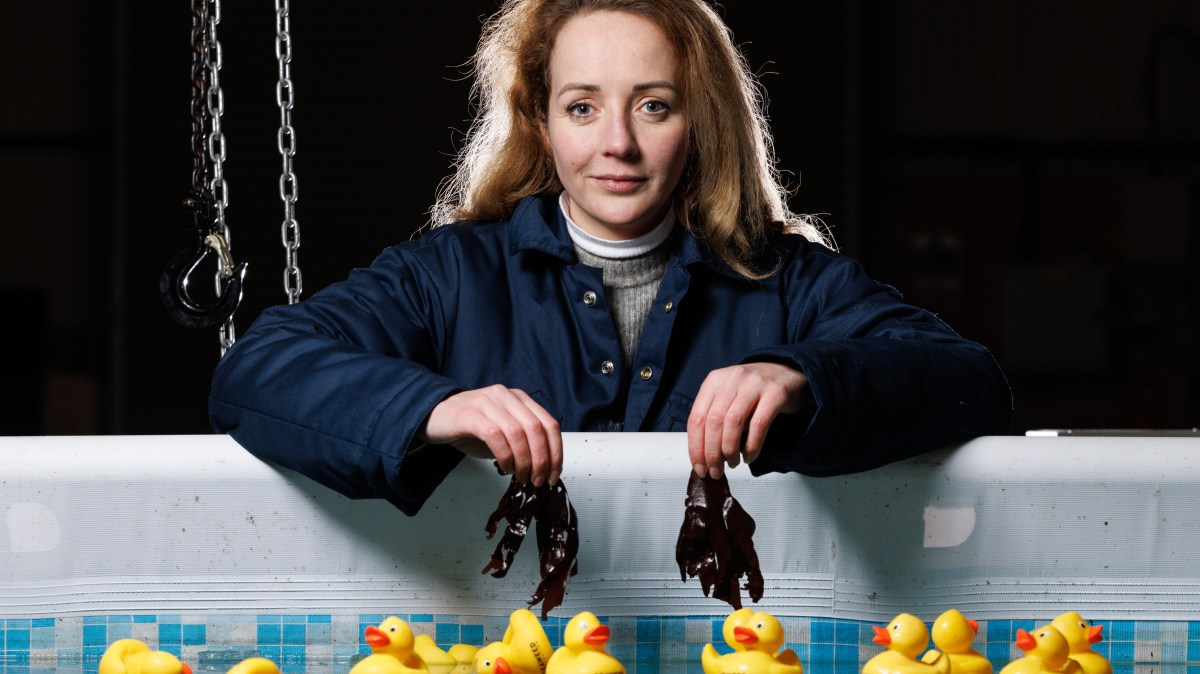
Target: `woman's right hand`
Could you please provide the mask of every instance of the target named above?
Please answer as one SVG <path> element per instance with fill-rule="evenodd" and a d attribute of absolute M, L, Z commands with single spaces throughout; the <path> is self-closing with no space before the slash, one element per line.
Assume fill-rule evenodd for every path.
<path fill-rule="evenodd" d="M 504 473 L 513 475 L 519 482 L 529 482 L 536 486 L 557 483 L 562 469 L 562 438 L 558 422 L 525 392 L 499 385 L 464 391 L 451 395 L 433 408 L 421 434 L 421 439 L 434 444 L 449 444 L 469 456 L 495 460 Z"/>

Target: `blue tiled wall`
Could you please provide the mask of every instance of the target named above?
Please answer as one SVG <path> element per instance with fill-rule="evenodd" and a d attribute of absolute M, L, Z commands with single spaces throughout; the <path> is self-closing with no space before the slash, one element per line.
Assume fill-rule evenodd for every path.
<path fill-rule="evenodd" d="M 382 622 L 386 614 L 284 614 L 228 615 L 198 614 L 121 615 L 0 620 L 0 674 L 94 673 L 100 656 L 111 641 L 130 637 L 179 656 L 197 672 L 223 672 L 238 660 L 256 654 L 277 662 L 285 674 L 345 674 L 358 655 L 370 652 L 362 637 L 365 627 Z M 629 674 L 698 674 L 701 648 L 708 642 L 725 651 L 721 631 L 725 615 L 682 617 L 600 617 L 613 629 L 608 650 L 625 664 Z M 1093 648 L 1111 660 L 1117 674 L 1200 674 L 1200 622 L 1101 621 L 1104 639 Z M 865 661 L 881 650 L 872 640 L 874 623 L 848 620 L 782 617 L 787 643 L 799 656 L 807 674 L 858 674 Z M 444 648 L 459 643 L 481 645 L 502 638 L 507 618 L 397 613 L 419 634 L 429 634 Z M 995 620 L 981 623 L 975 646 L 999 668 L 1021 654 L 1014 645 L 1017 629 L 1031 630 L 1040 624 L 1033 621 Z M 554 647 L 560 645 L 567 617 L 551 617 L 544 625 Z"/>

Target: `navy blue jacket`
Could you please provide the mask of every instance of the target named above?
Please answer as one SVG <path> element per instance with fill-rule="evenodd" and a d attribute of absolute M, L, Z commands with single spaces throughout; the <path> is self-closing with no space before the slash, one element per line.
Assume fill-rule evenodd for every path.
<path fill-rule="evenodd" d="M 563 431 L 685 431 L 691 404 L 707 373 L 717 368 L 756 360 L 792 364 L 808 376 L 816 410 L 802 415 L 780 415 L 752 472 L 793 471 L 819 476 L 856 472 L 980 435 L 1009 433 L 1012 407 L 1010 390 L 994 359 L 981 345 L 961 337 L 932 314 L 904 303 L 895 289 L 871 280 L 857 262 L 796 235 L 778 236 L 763 262 L 780 268 L 765 281 L 748 281 L 733 272 L 695 238 L 681 231 L 673 235 L 675 249 L 649 313 L 631 368 L 623 366 L 618 337 L 603 290 L 600 270 L 578 263 L 556 198 L 526 198 L 510 221 L 442 226 L 384 252 L 368 267 L 296 304 L 267 309 L 224 356 L 216 368 L 210 400 L 210 423 L 262 458 L 292 468 L 352 498 L 382 497 L 413 515 L 463 455 L 449 447 L 435 446 L 408 453 L 431 408 L 454 392 L 498 383 L 525 391 L 557 418 Z M 590 290 L 598 300 L 584 302 Z"/>

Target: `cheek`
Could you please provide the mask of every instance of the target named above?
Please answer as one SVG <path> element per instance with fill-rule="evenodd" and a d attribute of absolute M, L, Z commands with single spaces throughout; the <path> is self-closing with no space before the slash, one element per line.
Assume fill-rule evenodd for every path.
<path fill-rule="evenodd" d="M 557 169 L 560 173 L 581 166 L 586 162 L 587 156 L 586 147 L 581 141 L 579 134 L 573 134 L 563 129 L 552 126 L 547 133 L 547 137 L 553 159 Z"/>
<path fill-rule="evenodd" d="M 682 134 L 670 134 L 657 138 L 655 142 L 647 148 L 647 152 L 653 157 L 653 161 L 667 172 L 674 175 L 681 174 L 686 160 L 686 140 Z"/>

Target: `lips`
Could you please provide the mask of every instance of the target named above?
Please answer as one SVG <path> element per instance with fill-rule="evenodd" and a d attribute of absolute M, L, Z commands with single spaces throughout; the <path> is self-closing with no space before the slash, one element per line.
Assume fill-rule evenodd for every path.
<path fill-rule="evenodd" d="M 597 176 L 595 178 L 606 190 L 614 192 L 627 192 L 636 189 L 643 184 L 646 180 L 640 177 L 634 176 L 609 175 Z"/>

